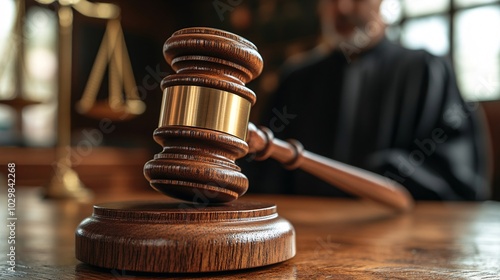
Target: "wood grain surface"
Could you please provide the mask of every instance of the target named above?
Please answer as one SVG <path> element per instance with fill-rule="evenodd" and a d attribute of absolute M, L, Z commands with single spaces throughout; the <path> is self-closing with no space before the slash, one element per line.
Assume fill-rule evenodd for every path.
<path fill-rule="evenodd" d="M 16 274 L 7 273 L 7 245 L 6 225 L 0 232 L 0 279 L 160 279 L 164 278 L 191 279 L 203 278 L 208 279 L 500 279 L 500 202 L 473 203 L 465 202 L 417 202 L 413 211 L 401 215 L 368 201 L 327 198 L 272 196 L 243 196 L 241 200 L 259 201 L 277 204 L 279 214 L 294 224 L 297 237 L 297 254 L 293 259 L 276 265 L 232 272 L 201 274 L 157 274 L 135 273 L 119 270 L 99 269 L 79 262 L 74 256 L 75 228 L 83 219 L 91 214 L 93 204 L 109 201 L 146 200 L 160 200 L 166 197 L 160 194 L 133 194 L 98 195 L 91 205 L 60 201 L 44 201 L 39 198 L 40 190 L 31 188 L 18 188 L 17 197 L 16 260 Z M 1 210 L 0 218 L 6 223 L 6 210 Z M 4 190 L 0 201 L 7 201 Z"/>
<path fill-rule="evenodd" d="M 237 270 L 264 266 L 285 261 L 295 256 L 295 233 L 291 224 L 278 215 L 275 204 L 268 203 L 240 201 L 224 204 L 212 204 L 204 205 L 196 203 L 157 201 L 131 201 L 100 204 L 94 206 L 93 214 L 79 225 L 76 232 L 76 257 L 83 262 L 103 268 L 149 272 L 171 273 L 176 272 L 207 272 Z"/>

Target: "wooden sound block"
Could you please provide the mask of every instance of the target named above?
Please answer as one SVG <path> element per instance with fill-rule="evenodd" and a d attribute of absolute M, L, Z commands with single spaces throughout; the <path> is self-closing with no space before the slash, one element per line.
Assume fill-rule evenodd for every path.
<path fill-rule="evenodd" d="M 103 268 L 147 272 L 158 272 L 165 273 L 226 271 L 258 267 L 285 261 L 295 256 L 295 234 L 293 226 L 286 220 L 278 216 L 276 205 L 267 203 L 235 201 L 227 204 L 205 205 L 179 202 L 124 202 L 95 205 L 93 215 L 83 221 L 76 230 L 76 256 L 80 261 Z"/>

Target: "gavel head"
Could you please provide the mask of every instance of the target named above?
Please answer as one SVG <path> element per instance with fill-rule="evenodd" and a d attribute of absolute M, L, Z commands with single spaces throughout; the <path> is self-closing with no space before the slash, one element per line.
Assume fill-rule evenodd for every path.
<path fill-rule="evenodd" d="M 262 72 L 263 63 L 255 45 L 243 38 L 232 33 L 210 28 L 187 28 L 176 32 L 165 42 L 163 51 L 165 59 L 176 73 L 165 77 L 162 82 L 163 96 L 159 125 L 153 136 L 156 141 L 164 150 L 144 165 L 144 174 L 154 189 L 169 196 L 194 202 L 214 203 L 227 202 L 234 200 L 245 193 L 248 187 L 248 179 L 241 173 L 241 169 L 235 164 L 235 160 L 247 154 L 248 148 L 246 140 L 250 109 L 256 100 L 256 95 L 244 85 Z"/>

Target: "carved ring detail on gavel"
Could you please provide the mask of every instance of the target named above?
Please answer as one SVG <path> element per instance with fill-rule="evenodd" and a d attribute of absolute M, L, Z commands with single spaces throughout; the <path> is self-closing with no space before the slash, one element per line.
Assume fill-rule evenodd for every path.
<path fill-rule="evenodd" d="M 256 95 L 244 85 L 260 74 L 263 64 L 261 57 L 252 43 L 232 33 L 210 28 L 188 28 L 175 32 L 164 44 L 164 57 L 176 73 L 165 77 L 161 84 L 164 92 L 159 125 L 153 135 L 156 142 L 163 146 L 163 150 L 144 166 L 144 173 L 153 188 L 169 196 L 195 202 L 198 197 L 213 203 L 228 202 L 237 199 L 248 190 L 248 179 L 241 173 L 241 169 L 235 164 L 235 160 L 244 156 L 249 152 L 257 154 L 257 159 L 262 160 L 270 157 L 276 159 L 290 169 L 299 168 L 345 191 L 364 198 L 368 198 L 400 210 L 409 210 L 414 203 L 405 188 L 385 177 L 326 158 L 306 151 L 298 141 L 292 140 L 286 142 L 274 138 L 272 132 L 266 128 L 259 129 L 249 121 L 250 108 L 256 102 Z"/>

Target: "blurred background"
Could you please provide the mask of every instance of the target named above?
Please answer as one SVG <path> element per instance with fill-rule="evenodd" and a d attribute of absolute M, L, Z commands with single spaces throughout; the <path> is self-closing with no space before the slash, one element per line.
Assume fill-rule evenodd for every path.
<path fill-rule="evenodd" d="M 264 71 L 260 77 L 248 85 L 257 93 L 258 100 L 250 119 L 256 120 L 277 85 L 281 66 L 287 60 L 318 45 L 320 41 L 319 23 L 316 14 L 316 1 L 300 0 L 237 0 L 173 1 L 153 0 L 133 1 L 119 0 L 98 2 L 112 3 L 117 6 L 98 5 L 97 1 L 75 0 L 0 0 L 0 166 L 14 161 L 17 166 L 17 186 L 41 186 L 49 181 L 57 165 L 56 147 L 66 149 L 60 134 L 61 121 L 67 121 L 72 153 L 66 153 L 71 165 L 87 187 L 99 192 L 113 192 L 150 190 L 142 174 L 142 165 L 161 149 L 152 139 L 152 132 L 157 127 L 161 100 L 160 81 L 170 70 L 163 58 L 162 47 L 165 40 L 175 31 L 184 27 L 201 26 L 219 28 L 244 36 L 257 46 L 264 59 Z M 387 38 L 413 49 L 425 49 L 436 55 L 447 57 L 455 68 L 458 84 L 466 101 L 483 109 L 488 122 L 493 156 L 493 198 L 500 201 L 500 125 L 500 79 L 500 1 L 486 0 L 384 0 L 381 10 L 387 25 Z M 57 117 L 58 108 L 62 107 L 60 94 L 65 94 L 69 99 L 67 117 Z M 112 108 L 105 102 L 118 99 L 129 107 Z M 69 59 L 61 54 L 61 49 L 69 47 Z M 61 33 L 62 28 L 72 31 L 70 35 Z M 70 88 L 68 92 L 60 90 L 65 86 Z"/>

